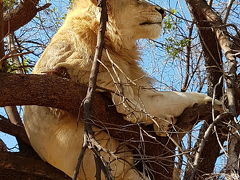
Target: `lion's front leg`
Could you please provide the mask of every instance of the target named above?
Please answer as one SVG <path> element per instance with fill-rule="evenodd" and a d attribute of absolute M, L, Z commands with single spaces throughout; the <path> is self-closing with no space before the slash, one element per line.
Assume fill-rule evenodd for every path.
<path fill-rule="evenodd" d="M 177 117 L 182 114 L 182 113 L 187 107 L 191 107 L 195 104 L 206 104 L 212 102 L 212 98 L 204 94 L 198 93 L 192 93 L 174 92 L 176 91 L 168 92 L 162 92 L 151 90 L 142 90 L 141 97 L 142 102 L 144 102 L 145 107 L 147 111 L 151 114 L 155 115 L 162 114 L 173 115 L 171 116 Z M 219 101 L 215 100 L 215 107 L 216 111 L 221 109 L 221 104 Z"/>
<path fill-rule="evenodd" d="M 142 90 L 141 93 L 141 98 L 140 98 L 144 105 L 145 111 L 154 117 L 155 117 L 153 121 L 150 117 L 144 120 L 148 123 L 152 123 L 154 124 L 154 128 L 157 134 L 160 135 L 164 135 L 165 131 L 166 131 L 173 126 L 172 125 L 176 123 L 176 117 L 180 116 L 186 108 L 191 107 L 195 104 L 206 104 L 210 102 L 212 102 L 212 98 L 204 94 L 196 93 L 171 92 L 161 92 L 153 90 Z M 222 106 L 220 102 L 216 100 L 215 101 L 215 109 L 220 111 L 222 110 Z"/>
<path fill-rule="evenodd" d="M 124 114 L 124 119 L 134 123 L 142 122 L 146 124 L 153 124 L 156 133 L 161 136 L 166 135 L 166 131 L 168 131 L 176 122 L 176 118 L 181 115 L 186 108 L 191 107 L 195 104 L 206 104 L 212 101 L 212 98 L 204 94 L 196 93 L 171 92 L 163 92 L 157 91 L 153 89 L 145 89 L 135 85 L 128 83 L 127 79 L 125 79 L 123 75 L 119 77 L 123 83 L 121 84 L 117 83 L 113 83 L 113 79 L 105 72 L 100 72 L 98 79 L 98 86 L 103 87 L 110 90 L 112 95 L 112 99 L 115 106 L 118 112 Z M 217 110 L 221 109 L 221 104 L 219 101 L 215 101 Z"/>

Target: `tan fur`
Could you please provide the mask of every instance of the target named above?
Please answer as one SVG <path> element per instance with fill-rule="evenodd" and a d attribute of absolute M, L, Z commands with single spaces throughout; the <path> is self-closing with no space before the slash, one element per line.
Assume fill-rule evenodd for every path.
<path fill-rule="evenodd" d="M 196 93 L 159 92 L 151 88 L 152 79 L 145 74 L 138 64 L 139 54 L 135 40 L 142 38 L 155 38 L 159 36 L 161 29 L 162 15 L 156 10 L 160 8 L 141 0 L 108 0 L 108 8 L 109 18 L 105 40 L 105 45 L 101 64 L 97 82 L 98 87 L 106 89 L 112 92 L 112 98 L 117 108 L 118 112 L 125 114 L 125 119 L 134 122 L 142 121 L 148 124 L 154 124 L 157 135 L 165 135 L 168 126 L 175 123 L 175 117 L 179 116 L 186 108 L 191 106 L 195 103 L 205 103 L 212 100 L 207 96 Z M 65 67 L 70 75 L 71 79 L 77 82 L 87 84 L 95 50 L 98 26 L 99 26 L 99 11 L 94 0 L 76 0 L 73 7 L 69 12 L 63 25 L 52 39 L 42 56 L 34 68 L 34 73 L 41 73 L 59 67 Z M 77 157 L 81 149 L 83 136 L 83 125 L 77 126 L 76 121 L 70 114 L 57 112 L 45 107 L 31 106 L 25 108 L 25 127 L 32 145 L 41 157 L 70 176 L 72 177 L 77 160 Z M 121 160 L 116 160 L 111 163 L 114 175 L 116 179 L 132 179 L 136 180 L 142 178 L 135 170 L 131 169 L 132 163 L 132 154 L 128 152 L 126 147 L 123 147 L 125 153 L 116 154 L 117 156 L 129 162 L 127 163 Z M 80 171 L 79 180 L 94 179 L 95 172 L 93 155 L 89 150 L 85 156 L 81 172 Z M 114 152 L 120 144 L 115 140 L 110 138 L 106 133 L 96 129 L 97 133 L 97 138 L 103 147 L 111 149 Z M 114 159 L 108 154 L 103 152 L 103 156 L 107 159 Z M 145 22 L 157 24 L 146 24 L 140 25 Z"/>

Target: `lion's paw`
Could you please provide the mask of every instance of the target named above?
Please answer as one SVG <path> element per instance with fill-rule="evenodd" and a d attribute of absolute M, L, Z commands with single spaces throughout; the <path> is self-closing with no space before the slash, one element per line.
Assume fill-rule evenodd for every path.
<path fill-rule="evenodd" d="M 213 103 L 214 110 L 221 112 L 223 112 L 223 106 L 222 102 L 216 99 L 214 99 L 214 102 L 213 102 L 213 98 L 210 97 L 204 94 L 198 93 L 190 93 L 193 99 L 194 99 L 194 103 L 197 104 L 208 104 Z"/>

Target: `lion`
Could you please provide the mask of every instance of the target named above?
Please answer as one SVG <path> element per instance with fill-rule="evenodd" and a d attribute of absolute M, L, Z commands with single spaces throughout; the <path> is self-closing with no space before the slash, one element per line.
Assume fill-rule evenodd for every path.
<path fill-rule="evenodd" d="M 161 7 L 151 4 L 143 0 L 107 0 L 108 16 L 107 28 L 105 38 L 105 43 L 100 67 L 97 79 L 97 86 L 99 91 L 109 91 L 111 95 L 118 112 L 124 114 L 124 119 L 133 123 L 141 122 L 147 124 L 153 124 L 156 134 L 162 136 L 166 135 L 168 129 L 176 123 L 176 119 L 186 108 L 191 107 L 195 104 L 205 104 L 213 100 L 204 94 L 194 93 L 170 92 L 159 92 L 153 88 L 153 79 L 146 74 L 141 68 L 138 63 L 140 57 L 136 40 L 145 38 L 152 39 L 159 37 L 162 28 L 162 24 L 165 13 Z M 72 9 L 68 13 L 64 23 L 54 36 L 34 68 L 33 73 L 38 74 L 53 70 L 60 67 L 66 68 L 68 74 L 73 81 L 83 84 L 88 84 L 90 72 L 96 45 L 100 14 L 97 4 L 97 0 L 74 0 Z M 32 145 L 41 158 L 72 177 L 83 142 L 83 137 L 84 129 L 83 124 L 77 125 L 77 119 L 67 112 L 47 107 L 33 106 L 25 106 L 24 123 L 27 134 Z M 133 168 L 133 156 L 126 146 L 122 146 L 122 152 L 115 155 L 119 158 L 112 157 L 109 153 L 103 153 L 103 157 L 111 162 L 112 173 L 116 180 L 139 179 L 147 179 Z M 78 180 L 95 179 L 94 158 L 92 153 L 89 149 L 85 155 L 78 179 Z M 97 141 L 104 147 L 114 152 L 119 148 L 120 144 L 117 140 L 110 138 L 107 133 L 94 127 Z"/>

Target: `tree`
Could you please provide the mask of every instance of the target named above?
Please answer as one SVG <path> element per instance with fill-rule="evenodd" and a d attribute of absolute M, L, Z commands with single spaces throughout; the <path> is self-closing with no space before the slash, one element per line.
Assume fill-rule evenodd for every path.
<path fill-rule="evenodd" d="M 141 147 L 136 154 L 136 166 L 147 171 L 156 179 L 170 179 L 174 166 L 176 175 L 185 179 L 202 179 L 211 177 L 235 179 L 239 178 L 239 126 L 237 118 L 239 112 L 238 107 L 239 92 L 238 85 L 237 62 L 240 52 L 240 46 L 239 41 L 240 35 L 238 19 L 239 2 L 232 0 L 220 2 L 216 0 L 207 1 L 203 0 L 187 0 L 182 4 L 177 1 L 169 0 L 169 14 L 166 18 L 163 36 L 164 41 L 156 41 L 140 42 L 141 44 L 150 43 L 151 47 L 150 52 L 153 48 L 155 53 L 151 57 L 155 69 L 163 61 L 164 66 L 159 74 L 152 72 L 158 80 L 155 85 L 160 89 L 166 88 L 171 90 L 192 91 L 207 91 L 208 95 L 225 101 L 227 113 L 213 116 L 211 106 L 196 106 L 185 111 L 178 119 L 177 123 L 167 137 L 157 137 L 152 131 L 152 127 L 133 125 L 122 120 L 121 115 L 117 113 L 114 107 L 109 107 L 110 101 L 107 93 L 97 93 L 94 99 L 94 106 L 103 107 L 93 112 L 98 117 L 102 117 L 99 127 L 103 125 L 107 127 L 111 136 L 121 141 L 132 140 L 134 147 Z M 4 142 L 0 142 L 1 151 L 0 170 L 2 179 L 16 178 L 21 179 L 70 179 L 57 170 L 42 162 L 31 149 L 21 122 L 21 108 L 15 106 L 35 104 L 60 108 L 77 115 L 81 102 L 72 100 L 72 97 L 84 98 L 87 87 L 76 84 L 61 76 L 61 72 L 41 76 L 24 74 L 29 72 L 32 65 L 29 59 L 33 60 L 37 59 L 45 45 L 59 25 L 58 20 L 65 16 L 58 16 L 56 11 L 48 4 L 39 5 L 40 1 L 29 1 L 25 0 L 21 2 L 15 1 L 0 1 L 0 25 L 1 29 L 0 60 L 1 71 L 0 78 L 1 85 L 0 90 L 1 97 L 0 106 L 5 107 L 8 116 L 0 115 L 0 130 L 18 137 L 19 153 L 7 152 Z M 45 35 L 41 38 L 23 39 L 28 34 L 32 35 L 38 31 L 31 22 L 41 26 Z M 50 14 L 55 20 L 53 24 L 47 22 L 44 12 Z M 219 158 L 224 158 L 227 162 L 216 169 Z M 141 140 L 139 131 L 144 132 Z M 111 120 L 111 125 L 105 120 Z M 180 78 L 174 79 L 177 74 Z M 143 142 L 146 149 L 142 148 Z M 155 2 L 160 4 L 160 0 Z M 120 127 L 129 127 L 124 129 Z"/>

